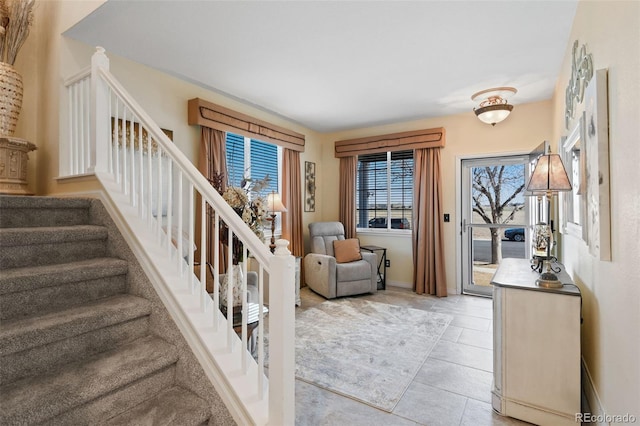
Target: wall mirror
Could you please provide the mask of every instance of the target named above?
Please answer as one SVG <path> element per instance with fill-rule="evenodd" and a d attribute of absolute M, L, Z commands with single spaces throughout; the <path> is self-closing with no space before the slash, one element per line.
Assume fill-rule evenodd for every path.
<path fill-rule="evenodd" d="M 572 184 L 572 191 L 560 193 L 561 201 L 561 232 L 586 240 L 586 228 L 585 224 L 586 216 L 586 159 L 584 147 L 584 127 L 585 119 L 583 113 L 571 132 L 561 145 L 561 156 L 568 175 Z"/>

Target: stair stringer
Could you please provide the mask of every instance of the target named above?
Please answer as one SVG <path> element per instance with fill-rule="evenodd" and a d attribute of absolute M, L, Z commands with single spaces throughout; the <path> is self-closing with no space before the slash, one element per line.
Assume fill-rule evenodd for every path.
<path fill-rule="evenodd" d="M 260 400 L 256 394 L 257 366 L 253 359 L 249 360 L 249 374 L 243 374 L 240 363 L 242 346 L 238 337 L 233 333 L 233 339 L 237 340 L 232 352 L 224 347 L 227 340 L 224 318 L 217 309 L 221 326 L 216 332 L 212 328 L 213 308 L 211 300 L 205 292 L 204 303 L 209 305 L 205 313 L 200 312 L 201 294 L 179 284 L 187 279 L 178 275 L 166 251 L 156 246 L 155 232 L 149 232 L 147 224 L 138 218 L 136 208 L 129 206 L 129 197 L 119 192 L 119 185 L 104 178 L 100 180 L 106 190 L 83 193 L 64 194 L 73 197 L 83 196 L 99 200 L 101 204 L 92 204 L 91 220 L 109 228 L 109 245 L 119 240 L 123 242 L 116 248 L 110 247 L 110 255 L 130 260 L 129 284 L 131 293 L 140 295 L 162 305 L 163 314 L 154 309 L 160 324 L 151 331 L 181 348 L 190 348 L 181 352 L 180 360 L 190 360 L 194 362 L 179 362 L 184 377 L 177 377 L 178 383 L 197 394 L 212 404 L 212 419 L 221 416 L 240 424 L 267 424 L 268 398 Z M 143 274 L 134 273 L 138 268 Z M 212 385 L 215 392 L 208 390 Z M 104 215 L 98 213 L 104 208 Z M 166 327 L 170 321 L 173 327 Z M 266 377 L 263 382 L 268 386 Z M 135 234 L 132 229 L 139 230 Z"/>

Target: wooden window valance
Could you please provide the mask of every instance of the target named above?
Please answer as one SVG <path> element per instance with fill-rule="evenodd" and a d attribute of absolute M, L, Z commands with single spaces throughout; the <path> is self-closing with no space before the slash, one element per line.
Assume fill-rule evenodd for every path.
<path fill-rule="evenodd" d="M 335 142 L 335 157 L 341 157 L 354 156 L 367 153 L 372 153 L 427 148 L 443 148 L 445 145 L 445 128 L 434 128 L 432 129 L 427 129 L 382 135 L 355 139 L 344 140 Z"/>
<path fill-rule="evenodd" d="M 281 127 L 252 117 L 204 100 L 199 98 L 195 98 L 188 101 L 188 125 L 199 125 L 226 132 L 234 133 L 272 143 L 296 151 L 304 152 L 305 140 L 305 135 Z"/>

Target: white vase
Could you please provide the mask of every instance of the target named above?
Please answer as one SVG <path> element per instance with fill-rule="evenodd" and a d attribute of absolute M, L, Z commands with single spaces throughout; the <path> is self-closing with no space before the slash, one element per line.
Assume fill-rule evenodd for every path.
<path fill-rule="evenodd" d="M 242 305 L 242 298 L 243 290 L 242 292 L 243 280 L 243 272 L 242 261 L 236 265 L 232 266 L 233 270 L 232 285 L 233 301 L 233 307 Z M 220 302 L 222 306 L 227 306 L 227 289 L 229 285 L 229 273 L 222 275 L 220 282 Z"/>

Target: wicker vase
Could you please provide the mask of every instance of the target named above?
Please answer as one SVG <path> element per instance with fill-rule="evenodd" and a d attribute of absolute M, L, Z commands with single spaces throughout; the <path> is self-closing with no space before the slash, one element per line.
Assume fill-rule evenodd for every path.
<path fill-rule="evenodd" d="M 0 62 L 0 136 L 11 136 L 14 134 L 20 112 L 22 106 L 23 90 L 22 77 L 12 66 L 4 62 Z"/>

